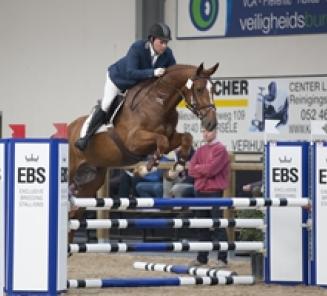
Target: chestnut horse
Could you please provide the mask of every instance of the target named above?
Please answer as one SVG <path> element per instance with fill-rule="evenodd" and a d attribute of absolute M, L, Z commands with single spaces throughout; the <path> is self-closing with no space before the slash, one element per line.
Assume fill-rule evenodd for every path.
<path fill-rule="evenodd" d="M 69 168 L 69 177 L 70 187 L 76 196 L 95 196 L 97 191 L 104 183 L 107 167 L 119 167 L 136 163 L 148 155 L 153 154 L 156 160 L 162 155 L 180 146 L 182 134 L 176 131 L 178 116 L 176 108 L 180 101 L 184 99 L 188 108 L 202 121 L 203 126 L 211 130 L 216 127 L 216 111 L 212 99 L 210 77 L 218 67 L 218 63 L 209 69 L 204 69 L 203 64 L 198 67 L 190 65 L 175 65 L 168 68 L 164 76 L 142 82 L 129 90 L 123 104 L 114 119 L 114 126 L 103 132 L 95 134 L 90 141 L 87 148 L 83 153 L 74 146 L 75 141 L 80 137 L 80 131 L 87 117 L 79 117 L 68 126 L 69 153 L 70 161 Z M 150 170 L 157 162 L 152 160 L 145 169 Z"/>

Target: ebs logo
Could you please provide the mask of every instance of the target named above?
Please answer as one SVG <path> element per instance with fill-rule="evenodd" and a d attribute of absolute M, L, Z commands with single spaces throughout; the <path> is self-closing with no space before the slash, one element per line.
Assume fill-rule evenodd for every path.
<path fill-rule="evenodd" d="M 216 21 L 218 13 L 219 7 L 219 0 L 190 0 L 189 5 L 189 11 L 191 20 L 193 24 L 198 30 L 203 31 L 209 30 L 214 24 Z"/>

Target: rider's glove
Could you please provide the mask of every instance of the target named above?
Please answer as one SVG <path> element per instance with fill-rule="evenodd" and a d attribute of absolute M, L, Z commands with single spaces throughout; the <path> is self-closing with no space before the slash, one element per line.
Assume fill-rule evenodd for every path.
<path fill-rule="evenodd" d="M 165 68 L 156 68 L 154 71 L 154 75 L 155 77 L 159 77 L 163 75 L 164 75 L 165 71 Z"/>

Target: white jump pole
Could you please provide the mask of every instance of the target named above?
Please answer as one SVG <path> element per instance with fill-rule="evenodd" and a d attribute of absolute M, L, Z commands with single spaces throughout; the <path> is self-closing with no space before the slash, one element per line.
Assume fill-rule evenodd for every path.
<path fill-rule="evenodd" d="M 292 284 L 308 284 L 308 230 L 302 226 L 307 222 L 308 217 L 307 210 L 300 207 L 286 208 L 268 208 L 266 211 L 266 221 L 267 225 L 266 238 L 265 277 L 266 283 Z M 265 174 L 265 198 L 277 198 L 300 199 L 308 196 L 309 167 L 308 162 L 309 142 L 271 142 L 266 145 Z"/>
<path fill-rule="evenodd" d="M 5 289 L 6 295 L 48 295 L 55 296 L 66 290 L 67 272 L 67 236 L 68 202 L 68 148 L 67 141 L 58 139 L 10 139 L 8 143 L 8 165 L 7 169 L 8 187 L 6 207 L 7 216 L 6 221 L 6 278 Z"/>
<path fill-rule="evenodd" d="M 3 296 L 4 289 L 5 273 L 5 177 L 6 179 L 5 173 L 6 169 L 5 164 L 6 155 L 5 157 L 5 141 L 1 140 L 0 140 L 0 296 Z"/>
<path fill-rule="evenodd" d="M 310 268 L 311 272 L 310 277 L 310 284 L 313 285 L 327 286 L 327 251 L 326 253 L 327 245 L 326 233 L 327 217 L 327 142 L 316 142 L 311 147 L 312 181 L 311 185 L 313 202 L 312 209 L 312 220 L 311 243 L 311 247 Z"/>

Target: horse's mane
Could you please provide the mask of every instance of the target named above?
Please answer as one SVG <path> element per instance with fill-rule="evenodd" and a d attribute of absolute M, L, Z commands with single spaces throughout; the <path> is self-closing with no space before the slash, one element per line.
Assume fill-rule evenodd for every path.
<path fill-rule="evenodd" d="M 196 69 L 197 67 L 193 65 L 180 64 L 177 64 L 173 65 L 167 68 L 166 71 L 167 74 L 175 71 L 182 70 L 192 69 Z"/>
<path fill-rule="evenodd" d="M 165 75 L 159 78 L 154 77 L 140 82 L 134 86 L 129 90 L 129 93 L 133 93 L 133 95 L 132 96 L 128 96 L 128 98 L 127 102 L 131 103 L 133 110 L 135 107 L 135 98 L 138 97 L 143 91 L 143 96 L 150 90 L 158 85 L 158 81 L 159 82 L 166 77 L 169 79 L 170 75 L 169 74 L 173 75 L 175 73 L 173 72 L 182 71 L 186 71 L 190 70 L 194 71 L 198 68 L 197 67 L 193 65 L 180 64 L 176 64 L 167 68 L 166 71 Z"/>

